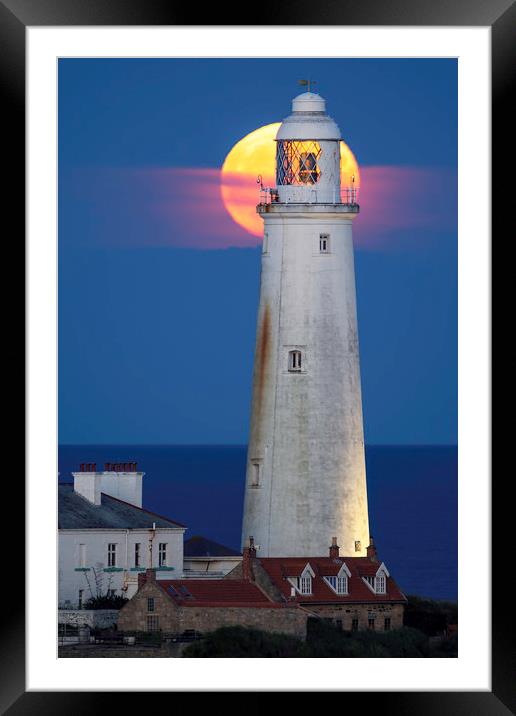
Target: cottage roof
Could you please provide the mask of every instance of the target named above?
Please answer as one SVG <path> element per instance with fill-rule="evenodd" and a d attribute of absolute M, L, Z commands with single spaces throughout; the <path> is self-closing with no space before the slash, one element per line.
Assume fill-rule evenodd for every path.
<path fill-rule="evenodd" d="M 366 603 L 405 602 L 406 598 L 390 576 L 386 577 L 386 594 L 374 594 L 362 578 L 375 577 L 381 564 L 372 561 L 366 557 L 340 557 L 336 558 L 298 557 L 294 558 L 259 558 L 259 562 L 284 597 L 290 598 L 292 585 L 288 580 L 289 577 L 299 577 L 309 563 L 315 575 L 312 580 L 312 594 L 296 594 L 296 601 L 303 603 L 340 602 L 347 603 L 368 602 Z M 344 562 L 350 571 L 347 595 L 338 594 L 329 586 L 324 577 L 337 576 Z"/>
<path fill-rule="evenodd" d="M 156 528 L 185 528 L 180 523 L 147 510 L 143 509 L 114 497 L 102 493 L 100 506 L 90 503 L 86 498 L 75 492 L 72 484 L 59 484 L 58 489 L 58 529 L 151 529 L 155 523 Z"/>
<path fill-rule="evenodd" d="M 184 542 L 184 557 L 221 557 L 228 556 L 241 557 L 241 553 L 238 550 L 230 548 L 201 536 L 193 536 Z"/>
<path fill-rule="evenodd" d="M 187 579 L 185 580 L 159 580 L 155 583 L 177 604 L 181 606 L 192 606 L 215 607 L 219 606 L 246 607 L 282 608 L 282 604 L 273 602 L 265 593 L 254 584 L 246 580 L 222 579 L 215 580 L 211 579 L 197 580 Z"/>

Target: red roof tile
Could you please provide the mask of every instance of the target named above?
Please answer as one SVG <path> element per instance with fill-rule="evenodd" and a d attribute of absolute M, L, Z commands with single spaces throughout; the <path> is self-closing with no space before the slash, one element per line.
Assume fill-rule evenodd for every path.
<path fill-rule="evenodd" d="M 284 605 L 272 602 L 256 585 L 245 580 L 221 579 L 209 579 L 199 580 L 188 579 L 184 580 L 160 580 L 156 583 L 180 606 L 228 606 L 251 607 L 280 608 Z"/>
<path fill-rule="evenodd" d="M 295 594 L 297 603 L 335 602 L 346 603 L 367 602 L 371 603 L 392 601 L 405 602 L 406 598 L 390 576 L 386 581 L 386 594 L 374 594 L 361 577 L 374 576 L 382 562 L 372 562 L 366 557 L 340 557 L 336 559 L 330 558 L 307 557 L 299 558 L 259 558 L 259 562 L 286 599 L 290 597 L 292 587 L 287 577 L 299 577 L 308 563 L 316 575 L 312 582 L 312 595 Z M 322 577 L 337 575 L 344 562 L 351 573 L 348 583 L 348 595 L 342 595 L 336 594 Z"/>

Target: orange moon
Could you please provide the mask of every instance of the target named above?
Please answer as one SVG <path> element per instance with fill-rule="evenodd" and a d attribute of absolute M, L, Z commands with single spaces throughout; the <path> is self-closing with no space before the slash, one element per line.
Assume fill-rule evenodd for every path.
<path fill-rule="evenodd" d="M 221 170 L 221 194 L 225 208 L 234 221 L 254 236 L 263 236 L 263 222 L 256 212 L 256 206 L 259 201 L 259 187 L 256 180 L 259 174 L 265 187 L 275 187 L 275 154 L 276 150 L 275 139 L 280 123 L 273 123 L 263 126 L 248 134 L 235 144 L 226 157 Z M 360 176 L 357 161 L 351 149 L 341 140 L 341 187 L 351 186 L 351 176 L 355 177 L 354 186 L 360 187 Z"/>

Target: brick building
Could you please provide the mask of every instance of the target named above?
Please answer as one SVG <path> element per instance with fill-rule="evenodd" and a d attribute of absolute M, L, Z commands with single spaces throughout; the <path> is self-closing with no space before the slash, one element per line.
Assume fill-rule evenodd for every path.
<path fill-rule="evenodd" d="M 313 615 L 331 621 L 340 628 L 347 631 L 367 629 L 384 631 L 403 627 L 404 607 L 407 600 L 391 576 L 385 564 L 379 562 L 374 545 L 370 544 L 367 557 L 339 557 L 339 549 L 334 540 L 328 557 L 262 558 L 251 557 L 249 564 L 253 579 L 270 595 L 288 602 L 298 604 Z"/>
<path fill-rule="evenodd" d="M 299 605 L 286 602 L 275 602 L 256 584 L 247 579 L 162 580 L 156 581 L 154 570 L 148 570 L 145 575 L 140 576 L 139 592 L 120 610 L 117 628 L 121 631 L 160 631 L 177 634 L 189 629 L 206 633 L 222 627 L 239 625 L 274 632 L 280 632 L 303 638 L 306 632 L 306 614 Z"/>
<path fill-rule="evenodd" d="M 257 558 L 252 539 L 244 552 L 242 562 L 223 579 L 197 580 L 156 580 L 152 569 L 140 577 L 140 587 L 136 595 L 119 613 L 118 628 L 122 631 L 145 631 L 160 630 L 178 634 L 190 628 L 205 633 L 221 627 L 238 625 L 294 635 L 303 638 L 306 634 L 308 618 L 329 620 L 344 630 L 374 629 L 383 631 L 400 628 L 403 624 L 403 611 L 407 600 L 394 581 L 384 563 L 379 561 L 372 541 L 367 550 L 367 557 L 339 557 L 339 548 L 334 540 L 327 557 Z"/>

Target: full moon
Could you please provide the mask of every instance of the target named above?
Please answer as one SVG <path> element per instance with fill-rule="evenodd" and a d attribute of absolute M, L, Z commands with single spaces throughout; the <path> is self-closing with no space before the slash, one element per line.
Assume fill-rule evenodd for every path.
<path fill-rule="evenodd" d="M 260 176 L 265 187 L 275 187 L 275 156 L 276 148 L 274 139 L 281 123 L 271 123 L 253 131 L 236 143 L 226 157 L 221 170 L 221 195 L 226 209 L 234 221 L 253 235 L 261 237 L 263 233 L 263 222 L 255 211 L 259 200 L 259 191 L 256 178 Z M 360 176 L 357 161 L 351 149 L 341 140 L 341 187 L 351 186 L 351 178 L 355 177 L 354 186 L 360 187 Z"/>

